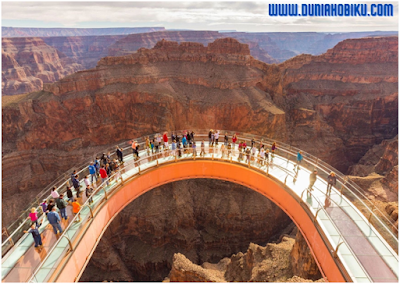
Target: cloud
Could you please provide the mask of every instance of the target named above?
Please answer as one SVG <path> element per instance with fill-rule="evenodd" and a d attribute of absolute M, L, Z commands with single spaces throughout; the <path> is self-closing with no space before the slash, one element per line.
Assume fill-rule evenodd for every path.
<path fill-rule="evenodd" d="M 28 20 L 52 23 L 56 22 L 65 27 L 79 27 L 86 23 L 85 28 L 88 23 L 103 23 L 104 28 L 109 23 L 120 23 L 120 26 L 138 26 L 161 25 L 167 28 L 216 29 L 232 29 L 247 31 L 272 31 L 271 27 L 276 29 L 290 31 L 310 31 L 324 29 L 342 31 L 359 30 L 374 30 L 383 27 L 388 30 L 398 30 L 397 3 L 394 3 L 395 17 L 375 18 L 368 17 L 364 18 L 360 17 L 312 17 L 308 18 L 286 17 L 268 17 L 268 3 L 264 2 L 202 2 L 186 1 L 184 2 L 2 2 L 2 20 L 9 20 Z"/>

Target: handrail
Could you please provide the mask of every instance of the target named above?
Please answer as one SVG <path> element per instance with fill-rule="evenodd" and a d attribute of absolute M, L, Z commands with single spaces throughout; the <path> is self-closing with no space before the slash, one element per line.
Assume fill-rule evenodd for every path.
<path fill-rule="evenodd" d="M 319 208 L 317 212 L 322 209 L 325 213 L 325 214 L 331 222 L 331 223 L 335 229 L 339 234 L 340 238 L 341 239 L 343 244 L 344 242 L 352 255 L 356 255 L 353 250 L 344 237 L 340 231 L 336 224 L 331 217 L 326 211 L 325 208 L 309 189 L 305 189 L 301 195 L 301 198 L 304 203 L 304 201 L 302 198 L 304 191 L 307 191 L 306 199 L 309 193 L 319 205 Z M 371 283 L 372 282 L 373 282 L 370 276 L 364 268 L 357 257 L 355 257 L 355 258 L 357 262 L 360 266 Z M 335 251 L 335 252 L 337 256 L 337 250 L 341 243 L 339 243 Z M 330 200 L 334 202 L 330 197 L 331 196 L 327 196 Z M 314 218 L 317 219 L 317 213 Z"/>
<path fill-rule="evenodd" d="M 342 173 L 341 173 L 324 162 L 306 152 L 302 151 L 304 159 L 307 163 L 317 168 L 326 173 L 333 171 L 336 173 L 339 183 L 359 201 L 368 211 L 386 230 L 390 235 L 390 236 L 398 242 L 397 238 L 381 219 L 373 211 L 379 212 L 381 215 L 391 226 L 397 232 L 398 230 L 391 220 L 384 214 L 372 203 L 373 209 L 372 209 L 363 202 L 369 200 L 363 193 L 358 190 L 357 186 L 354 186 L 352 180 L 347 180 L 343 182 L 339 179 L 346 180 Z M 257 135 L 225 130 L 220 130 L 220 142 L 224 143 L 223 138 L 225 133 L 229 133 L 230 137 L 233 133 L 238 133 L 238 139 L 243 140 L 250 141 L 250 138 L 255 138 L 257 145 L 262 140 L 265 145 L 269 145 L 274 142 L 274 140 Z M 301 149 L 297 148 L 278 141 L 278 147 L 277 151 L 281 151 L 288 155 L 288 159 L 296 156 L 296 151 Z M 23 219 L 21 224 L 14 230 L 12 232 L 2 244 L 2 247 L 7 245 L 21 228 L 26 223 L 27 219 L 21 217 L 18 219 Z M 200 130 L 194 129 L 196 134 L 195 138 L 207 136 L 208 130 Z M 154 133 L 156 134 L 147 135 L 133 139 L 138 141 L 139 145 L 144 145 L 145 137 L 157 135 L 162 133 Z M 42 194 L 47 191 L 48 192 L 50 187 L 51 187 L 57 182 L 52 182 L 50 186 L 46 187 L 35 199 L 35 201 L 39 200 L 43 198 Z M 129 147 L 124 148 L 121 144 L 126 144 L 129 140 L 110 147 L 104 152 L 110 152 L 109 149 L 119 146 L 124 151 L 131 148 Z M 93 160 L 93 158 L 81 164 L 83 168 L 78 172 L 81 173 L 87 169 L 87 165 Z M 70 172 L 65 172 L 62 177 L 56 180 L 56 181 L 69 176 Z M 69 180 L 67 178 L 58 188 L 64 187 Z M 350 189 L 353 188 L 364 198 L 361 198 Z M 172 132 L 182 134 L 184 130 L 178 130 Z M 16 221 L 7 228 L 9 228 L 18 221 Z M 47 195 L 48 199 L 51 195 Z M 96 156 L 94 153 L 92 157 Z M 115 151 L 111 154 L 114 155 Z M 31 208 L 31 204 L 30 206 L 27 208 Z M 78 167 L 74 167 L 72 169 L 76 168 Z"/>

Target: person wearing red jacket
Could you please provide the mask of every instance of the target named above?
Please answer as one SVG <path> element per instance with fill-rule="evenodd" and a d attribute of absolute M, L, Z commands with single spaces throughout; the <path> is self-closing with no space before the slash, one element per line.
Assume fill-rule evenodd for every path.
<path fill-rule="evenodd" d="M 168 149 L 169 148 L 168 139 L 167 132 L 164 132 L 163 137 L 164 145 L 164 149 Z"/>
<path fill-rule="evenodd" d="M 109 185 L 108 176 L 106 171 L 104 167 L 104 165 L 103 165 L 100 170 L 99 172 L 102 179 L 102 183 L 104 183 L 106 180 L 106 184 Z"/>
<path fill-rule="evenodd" d="M 234 151 L 236 143 L 237 139 L 236 132 L 232 137 L 232 143 L 233 143 L 232 148 Z"/>

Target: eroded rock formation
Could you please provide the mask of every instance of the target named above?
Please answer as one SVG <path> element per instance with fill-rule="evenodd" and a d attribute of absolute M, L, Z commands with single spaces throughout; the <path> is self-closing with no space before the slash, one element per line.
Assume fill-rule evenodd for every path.
<path fill-rule="evenodd" d="M 200 265 L 197 265 L 193 263 L 183 255 L 179 253 L 175 254 L 173 258 L 172 268 L 168 276 L 164 281 L 167 282 L 313 282 L 313 280 L 318 280 L 315 282 L 325 282 L 318 270 L 318 274 L 314 275 L 313 279 L 309 279 L 296 275 L 297 271 L 303 274 L 308 274 L 307 268 L 303 267 L 304 270 L 298 271 L 292 268 L 291 256 L 293 252 L 297 253 L 297 244 L 298 238 L 295 239 L 289 236 L 284 236 L 279 243 L 268 243 L 265 247 L 251 243 L 245 253 L 240 252 L 231 256 L 230 258 L 225 258 L 214 264 L 206 262 Z M 309 251 L 307 255 L 303 254 L 304 257 L 310 258 Z M 295 260 L 303 263 L 303 260 Z"/>
<path fill-rule="evenodd" d="M 65 76 L 85 68 L 56 49 L 46 44 L 42 39 L 36 38 L 2 38 L 2 95 L 12 95 L 24 93 L 28 93 L 43 89 L 43 83 L 50 83 L 58 80 Z"/>
<path fill-rule="evenodd" d="M 193 263 L 216 262 L 235 253 L 246 251 L 250 243 L 263 244 L 279 235 L 292 222 L 288 216 L 267 198 L 245 187 L 227 182 L 205 179 L 198 179 L 171 183 L 152 190 L 141 196 L 135 200 L 119 213 L 107 229 L 91 259 L 80 281 L 162 281 L 171 270 L 174 253 L 180 253 Z M 290 265 L 288 256 L 286 264 Z M 197 279 L 201 281 L 201 274 Z"/>
<path fill-rule="evenodd" d="M 291 144 L 311 153 L 344 172 L 353 165 L 374 145 L 397 135 L 398 112 L 397 67 L 397 37 L 381 37 L 345 41 L 321 56 L 301 55 L 278 65 L 270 65 L 255 59 L 251 56 L 249 47 L 231 38 L 217 40 L 205 46 L 199 43 L 160 41 L 151 49 L 139 49 L 136 53 L 119 57 L 106 57 L 100 60 L 96 68 L 78 72 L 51 84 L 45 84 L 43 91 L 30 94 L 16 102 L 3 104 L 3 197 L 7 197 L 8 207 L 20 201 L 14 198 L 26 188 L 35 193 L 56 178 L 57 174 L 71 168 L 75 161 L 82 160 L 82 148 L 89 153 L 95 147 L 105 147 L 134 137 L 165 130 L 213 128 L 234 130 L 259 134 Z M 68 155 L 69 161 L 56 163 L 47 157 L 50 151 L 56 156 Z M 39 164 L 41 169 L 49 169 L 45 175 L 34 174 Z M 28 157 L 22 162 L 17 161 L 23 157 Z M 14 211 L 6 218 L 13 218 Z"/>

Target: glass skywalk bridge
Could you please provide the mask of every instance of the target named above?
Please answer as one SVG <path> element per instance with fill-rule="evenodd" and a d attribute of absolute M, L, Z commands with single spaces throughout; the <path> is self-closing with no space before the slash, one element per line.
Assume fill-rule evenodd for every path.
<path fill-rule="evenodd" d="M 57 281 L 71 254 L 104 204 L 119 190 L 125 185 L 152 170 L 166 165 L 188 161 L 212 161 L 232 164 L 241 167 L 243 171 L 249 170 L 258 172 L 268 176 L 282 185 L 282 189 L 289 192 L 312 218 L 318 231 L 325 241 L 332 257 L 337 262 L 346 281 L 361 282 L 398 282 L 397 229 L 384 214 L 377 209 L 362 193 L 361 189 L 336 170 L 309 154 L 303 152 L 304 159 L 299 168 L 293 171 L 298 149 L 278 142 L 278 149 L 268 162 L 261 165 L 255 156 L 254 161 L 246 162 L 245 154 L 243 161 L 238 161 L 237 145 L 229 157 L 220 151 L 222 142 L 216 147 L 208 147 L 208 131 L 195 130 L 196 150 L 197 156 L 193 155 L 193 149 L 181 149 L 182 156 L 178 157 L 178 150 L 173 153 L 169 150 L 149 155 L 145 150 L 141 150 L 138 161 L 133 159 L 130 146 L 126 143 L 120 145 L 124 152 L 124 164 L 121 169 L 122 180 L 113 180 L 110 185 L 98 184 L 93 195 L 93 204 L 89 205 L 85 199 L 80 213 L 82 221 L 77 224 L 69 211 L 70 221 L 63 223 L 63 234 L 57 239 L 51 229 L 46 228 L 48 223 L 45 217 L 41 229 L 44 233 L 44 250 L 39 253 L 33 249 L 33 238 L 21 231 L 28 229 L 30 222 L 26 220 L 27 213 L 22 214 L 19 220 L 10 226 L 7 232 L 12 232 L 4 239 L 2 245 L 2 282 L 38 282 Z M 72 170 L 43 191 L 29 208 L 36 207 L 43 198 L 49 198 L 50 187 L 57 186 L 60 193 L 65 192 Z M 236 132 L 238 136 L 238 141 L 245 140 L 249 146 L 253 137 L 258 145 L 263 138 L 263 144 L 270 149 L 272 140 L 254 135 Z M 330 195 L 326 195 L 326 178 L 331 171 L 335 171 L 338 181 Z M 307 190 L 309 183 L 309 175 L 315 167 L 318 171 L 318 178 L 311 192 Z M 89 161 L 80 166 L 80 177 L 89 175 L 87 167 Z M 204 139 L 206 147 L 204 156 L 200 157 L 200 144 Z M 140 150 L 144 148 L 145 137 L 136 139 L 140 145 Z M 222 141 L 226 131 L 230 138 L 234 132 L 221 130 Z M 78 280 L 83 270 L 73 280 Z"/>

